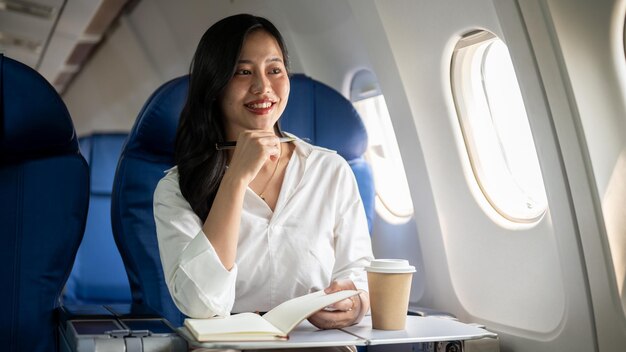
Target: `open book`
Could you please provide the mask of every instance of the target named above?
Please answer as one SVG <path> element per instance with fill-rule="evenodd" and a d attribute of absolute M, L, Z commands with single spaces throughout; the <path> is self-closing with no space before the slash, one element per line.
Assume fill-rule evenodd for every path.
<path fill-rule="evenodd" d="M 184 325 L 199 342 L 210 341 L 250 341 L 273 340 L 283 340 L 288 338 L 288 334 L 302 321 L 321 309 L 339 301 L 358 294 L 357 290 L 345 290 L 329 294 L 319 291 L 292 299 L 277 306 L 262 316 L 254 313 L 242 313 L 222 318 L 196 319 L 186 319 Z"/>

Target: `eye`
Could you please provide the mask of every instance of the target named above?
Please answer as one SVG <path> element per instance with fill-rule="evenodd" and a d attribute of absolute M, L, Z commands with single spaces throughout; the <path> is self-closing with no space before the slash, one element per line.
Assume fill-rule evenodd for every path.
<path fill-rule="evenodd" d="M 275 74 L 279 74 L 283 72 L 281 68 L 277 67 L 270 69 L 270 73 Z"/>
<path fill-rule="evenodd" d="M 235 71 L 235 75 L 250 75 L 252 72 L 250 70 L 244 69 L 239 69 Z"/>

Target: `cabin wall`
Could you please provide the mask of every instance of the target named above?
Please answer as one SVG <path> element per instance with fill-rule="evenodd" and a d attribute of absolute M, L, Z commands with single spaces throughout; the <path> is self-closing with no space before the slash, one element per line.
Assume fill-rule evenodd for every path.
<path fill-rule="evenodd" d="M 520 3 L 527 20 L 535 23 L 540 15 L 547 27 L 545 31 L 538 30 L 531 34 L 537 49 L 538 63 L 545 75 L 561 80 L 562 92 L 555 86 L 548 86 L 546 91 L 555 112 L 556 128 L 563 146 L 563 153 L 571 189 L 574 206 L 581 235 L 581 246 L 584 253 L 599 346 L 600 350 L 607 350 L 623 344 L 626 337 L 625 301 L 624 284 L 626 269 L 626 212 L 625 207 L 626 201 L 624 159 L 626 144 L 626 123 L 624 107 L 625 66 L 624 47 L 624 17 L 626 5 L 623 1 L 606 0 L 592 3 L 584 1 L 540 1 L 541 12 L 526 3 Z M 553 58 L 549 58 L 544 48 L 547 37 L 556 50 Z M 566 101 L 572 122 L 566 123 L 561 109 L 562 101 Z"/>
<path fill-rule="evenodd" d="M 546 100 L 545 85 L 563 88 L 563 77 L 554 77 L 555 68 L 540 72 L 527 26 L 545 27 L 545 13 L 534 8 L 532 20 L 523 17 L 517 1 L 473 1 L 470 6 L 460 6 L 460 1 L 440 1 L 436 4 L 406 1 L 367 3 L 352 1 L 353 8 L 364 29 L 375 38 L 370 48 L 370 57 L 376 70 L 385 67 L 388 79 L 380 78 L 383 91 L 400 99 L 389 105 L 391 110 L 409 110 L 409 114 L 391 113 L 395 123 L 402 118 L 406 126 L 412 121 L 420 138 L 411 141 L 398 136 L 405 163 L 423 159 L 427 175 L 406 169 L 416 204 L 416 219 L 426 274 L 424 304 L 451 311 L 468 321 L 480 321 L 501 334 L 503 350 L 535 351 L 566 350 L 596 350 L 598 343 L 580 234 L 567 172 L 587 173 L 585 166 L 570 161 L 571 156 L 560 148 L 584 148 L 584 140 L 560 140 L 564 130 L 574 128 L 571 111 L 561 106 L 569 100 Z M 520 83 L 540 159 L 550 209 L 539 222 L 528 227 L 495 220 L 473 180 L 450 92 L 450 61 L 454 44 L 462 34 L 474 29 L 487 29 L 503 39 L 509 47 Z M 550 35 L 542 34 L 547 40 L 544 49 L 552 55 L 559 51 L 550 42 Z M 436 209 L 436 218 L 422 218 L 420 212 L 431 207 Z M 604 340 L 599 346 L 616 346 L 623 338 Z M 596 225 L 594 234 L 598 233 L 598 224 L 592 216 L 583 229 Z M 433 196 L 424 187 L 430 184 Z M 589 180 L 573 180 L 586 185 Z"/>
<path fill-rule="evenodd" d="M 610 252 L 606 252 L 607 258 L 611 258 L 616 280 L 612 285 L 616 285 L 621 296 L 625 298 L 624 283 L 626 275 L 626 111 L 624 98 L 626 94 L 626 59 L 624 53 L 624 1 L 606 1 L 597 3 L 591 8 L 583 1 L 555 1 L 548 4 L 548 9 L 554 16 L 554 27 L 563 55 L 564 68 L 571 80 L 571 94 L 577 110 L 589 155 L 589 163 L 592 168 L 599 201 L 602 208 Z"/>

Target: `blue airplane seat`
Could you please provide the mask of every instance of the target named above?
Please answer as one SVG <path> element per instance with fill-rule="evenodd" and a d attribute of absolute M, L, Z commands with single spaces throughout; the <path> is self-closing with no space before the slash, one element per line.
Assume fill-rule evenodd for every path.
<path fill-rule="evenodd" d="M 313 144 L 337 151 L 343 157 L 347 160 L 355 175 L 365 210 L 369 228 L 371 232 L 374 210 L 374 203 L 375 195 L 373 175 L 370 165 L 363 157 L 368 145 L 367 133 L 363 122 L 351 103 L 337 91 L 330 87 L 303 74 L 293 74 L 290 80 L 291 86 L 290 95 L 287 107 L 280 120 L 281 128 L 298 136 Z"/>
<path fill-rule="evenodd" d="M 90 173 L 90 195 L 89 210 L 85 232 L 75 260 L 73 269 L 67 282 L 63 298 L 64 304 L 93 304 L 97 305 L 131 303 L 131 295 L 127 274 L 119 252 L 113 237 L 111 223 L 111 196 L 115 172 L 123 144 L 129 134 L 125 133 L 96 133 L 79 138 L 80 148 L 89 165 Z"/>
<path fill-rule="evenodd" d="M 81 154 L 72 121 L 65 105 L 55 90 L 42 76 L 27 66 L 0 54 L 0 195 L 0 288 L 0 346 L 7 351 L 56 351 L 58 335 L 54 310 L 60 305 L 61 293 L 69 274 L 84 231 L 89 201 L 89 173 L 87 164 Z"/>
<path fill-rule="evenodd" d="M 165 282 L 159 254 L 153 212 L 153 194 L 158 182 L 164 175 L 164 171 L 174 166 L 173 152 L 175 136 L 180 113 L 186 99 L 188 84 L 188 76 L 184 76 L 165 83 L 153 93 L 140 112 L 121 154 L 114 181 L 111 208 L 111 216 L 114 236 L 126 268 L 130 285 L 133 304 L 147 304 L 176 326 L 182 326 L 184 317 L 173 302 Z"/>

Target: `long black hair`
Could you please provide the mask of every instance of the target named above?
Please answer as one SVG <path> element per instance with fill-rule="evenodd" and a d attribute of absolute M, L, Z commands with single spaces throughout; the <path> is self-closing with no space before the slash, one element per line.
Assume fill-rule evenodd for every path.
<path fill-rule="evenodd" d="M 280 33 L 272 23 L 264 18 L 246 14 L 239 14 L 222 19 L 210 27 L 203 35 L 198 45 L 191 65 L 188 96 L 182 111 L 176 135 L 174 157 L 178 167 L 180 187 L 182 194 L 202 221 L 206 219 L 225 171 L 227 160 L 227 151 L 215 149 L 215 144 L 225 140 L 225 129 L 219 101 L 219 96 L 234 74 L 245 37 L 252 31 L 264 30 L 275 38 L 281 49 L 285 66 L 288 70 L 288 58 L 286 46 Z"/>

